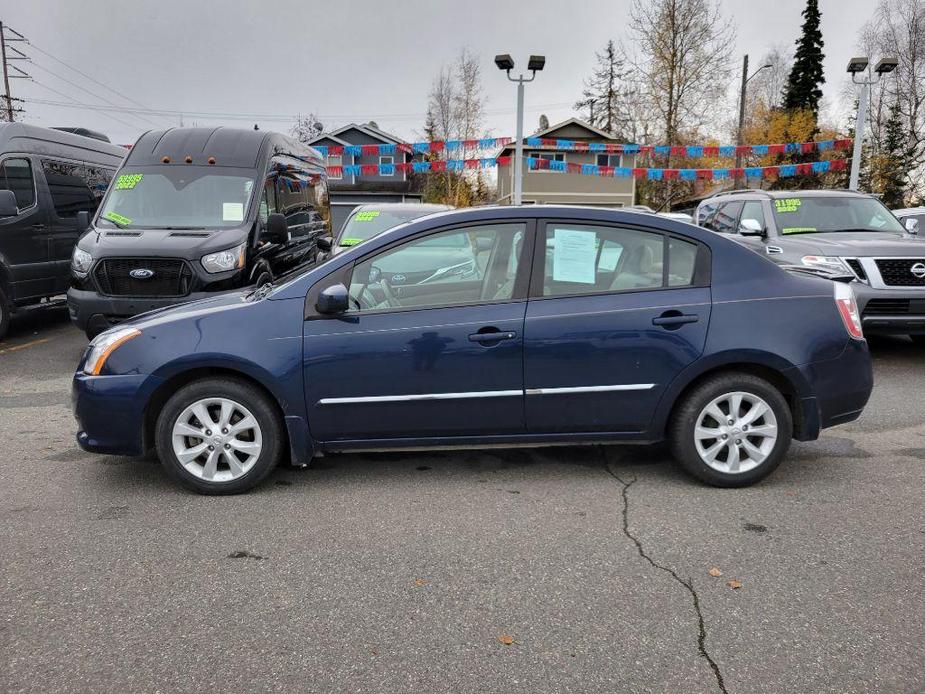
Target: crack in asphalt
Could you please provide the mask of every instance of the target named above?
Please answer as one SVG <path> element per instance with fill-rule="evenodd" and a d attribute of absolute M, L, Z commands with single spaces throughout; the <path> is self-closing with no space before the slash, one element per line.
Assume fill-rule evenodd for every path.
<path fill-rule="evenodd" d="M 699 632 L 698 639 L 698 647 L 699 655 L 707 661 L 712 670 L 719 688 L 723 694 L 728 694 L 721 670 L 706 648 L 706 632 L 705 623 L 699 597 L 690 578 L 686 581 L 680 577 L 674 569 L 658 563 L 648 555 L 640 540 L 631 533 L 629 526 L 629 500 L 628 493 L 631 486 L 638 480 L 635 476 L 627 483 L 610 468 L 609 464 L 605 459 L 604 464 L 604 470 L 621 485 L 621 492 L 623 503 L 622 515 L 623 519 L 623 531 L 626 537 L 634 543 L 639 555 L 653 567 L 667 573 L 690 593 L 698 621 Z"/>

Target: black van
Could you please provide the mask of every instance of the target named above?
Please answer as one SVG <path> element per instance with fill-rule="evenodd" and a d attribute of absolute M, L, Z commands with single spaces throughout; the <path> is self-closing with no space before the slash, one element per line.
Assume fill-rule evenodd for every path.
<path fill-rule="evenodd" d="M 12 313 L 50 297 L 63 294 L 68 289 L 72 251 L 79 235 L 78 212 L 94 213 L 110 181 L 126 152 L 125 148 L 95 138 L 18 123 L 0 124 L 0 338 L 6 333 Z"/>
<path fill-rule="evenodd" d="M 88 230 L 74 249 L 71 286 L 67 295 L 71 320 L 90 337 L 133 315 L 173 304 L 195 300 L 222 291 L 267 283 L 284 273 L 317 260 L 319 237 L 331 235 L 330 209 L 324 160 L 316 150 L 288 137 L 274 132 L 223 128 L 179 128 L 142 134 L 125 160 Z"/>

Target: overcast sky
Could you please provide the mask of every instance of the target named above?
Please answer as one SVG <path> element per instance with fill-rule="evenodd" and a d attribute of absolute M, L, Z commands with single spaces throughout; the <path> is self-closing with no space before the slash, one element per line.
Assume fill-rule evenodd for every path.
<path fill-rule="evenodd" d="M 526 128 L 532 132 L 542 112 L 554 123 L 574 114 L 571 107 L 594 63 L 594 53 L 610 38 L 625 39 L 630 0 L 519 0 L 415 1 L 225 0 L 213 3 L 193 0 L 0 0 L 0 19 L 30 39 L 34 46 L 15 44 L 32 57 L 34 64 L 20 63 L 36 81 L 12 80 L 12 94 L 26 99 L 26 121 L 45 126 L 78 125 L 106 132 L 114 142 L 132 143 L 143 130 L 179 124 L 180 117 L 96 111 L 38 103 L 34 100 L 136 107 L 182 112 L 184 124 L 260 124 L 261 129 L 289 130 L 292 114 L 317 112 L 328 129 L 353 121 L 375 120 L 384 129 L 412 139 L 420 135 L 428 89 L 436 71 L 466 45 L 483 58 L 488 127 L 494 135 L 513 135 L 515 89 L 492 64 L 494 54 L 508 52 L 523 66 L 530 52 L 547 55 L 547 67 L 527 89 Z M 773 44 L 791 44 L 798 36 L 805 0 L 723 0 L 724 9 L 739 27 L 735 58 L 749 52 L 753 66 Z M 871 0 L 821 0 L 826 60 L 826 100 L 835 113 L 847 60 L 856 52 L 856 34 L 875 6 Z M 133 103 L 55 61 L 40 49 L 120 93 Z M 202 113 L 246 115 L 237 119 Z"/>

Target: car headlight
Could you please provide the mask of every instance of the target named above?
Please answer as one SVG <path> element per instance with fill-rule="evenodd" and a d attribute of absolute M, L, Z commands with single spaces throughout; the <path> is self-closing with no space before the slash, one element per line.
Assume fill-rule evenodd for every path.
<path fill-rule="evenodd" d="M 807 255 L 802 257 L 802 263 L 807 266 L 849 272 L 851 272 L 850 268 L 838 257 L 826 256 Z"/>
<path fill-rule="evenodd" d="M 90 375 L 99 375 L 109 356 L 122 344 L 142 334 L 140 330 L 133 328 L 123 328 L 104 332 L 92 340 L 89 346 L 83 368 L 84 373 Z"/>
<path fill-rule="evenodd" d="M 93 258 L 91 254 L 75 246 L 72 256 L 72 261 L 71 266 L 73 273 L 77 276 L 82 278 L 86 276 L 89 271 L 93 261 Z"/>
<path fill-rule="evenodd" d="M 245 267 L 245 262 L 246 242 L 232 248 L 206 255 L 201 258 L 201 263 L 205 270 L 210 273 L 217 273 Z"/>

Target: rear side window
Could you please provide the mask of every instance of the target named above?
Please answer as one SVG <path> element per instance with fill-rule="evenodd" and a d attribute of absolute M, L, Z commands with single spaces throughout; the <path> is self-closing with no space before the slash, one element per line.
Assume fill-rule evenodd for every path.
<path fill-rule="evenodd" d="M 112 177 L 112 171 L 101 167 L 75 164 L 50 160 L 42 160 L 42 167 L 52 198 L 56 214 L 60 218 L 72 218 L 80 211 L 86 211 L 92 214 L 96 211 Z"/>
<path fill-rule="evenodd" d="M 686 286 L 693 282 L 698 248 L 696 244 L 672 238 L 654 232 L 562 222 L 547 224 L 545 232 L 545 257 L 542 295 L 548 297 Z M 668 267 L 665 272 L 666 242 Z"/>
<path fill-rule="evenodd" d="M 715 215 L 709 228 L 720 233 L 734 233 L 737 229 L 736 223 L 740 212 L 743 206 L 743 202 L 729 202 L 720 205 Z"/>
<path fill-rule="evenodd" d="M 4 160 L 0 167 L 0 189 L 10 190 L 14 193 L 17 203 L 17 207 L 22 210 L 31 206 L 35 203 L 35 188 L 31 165 L 27 159 L 21 158 L 12 158 Z"/>

